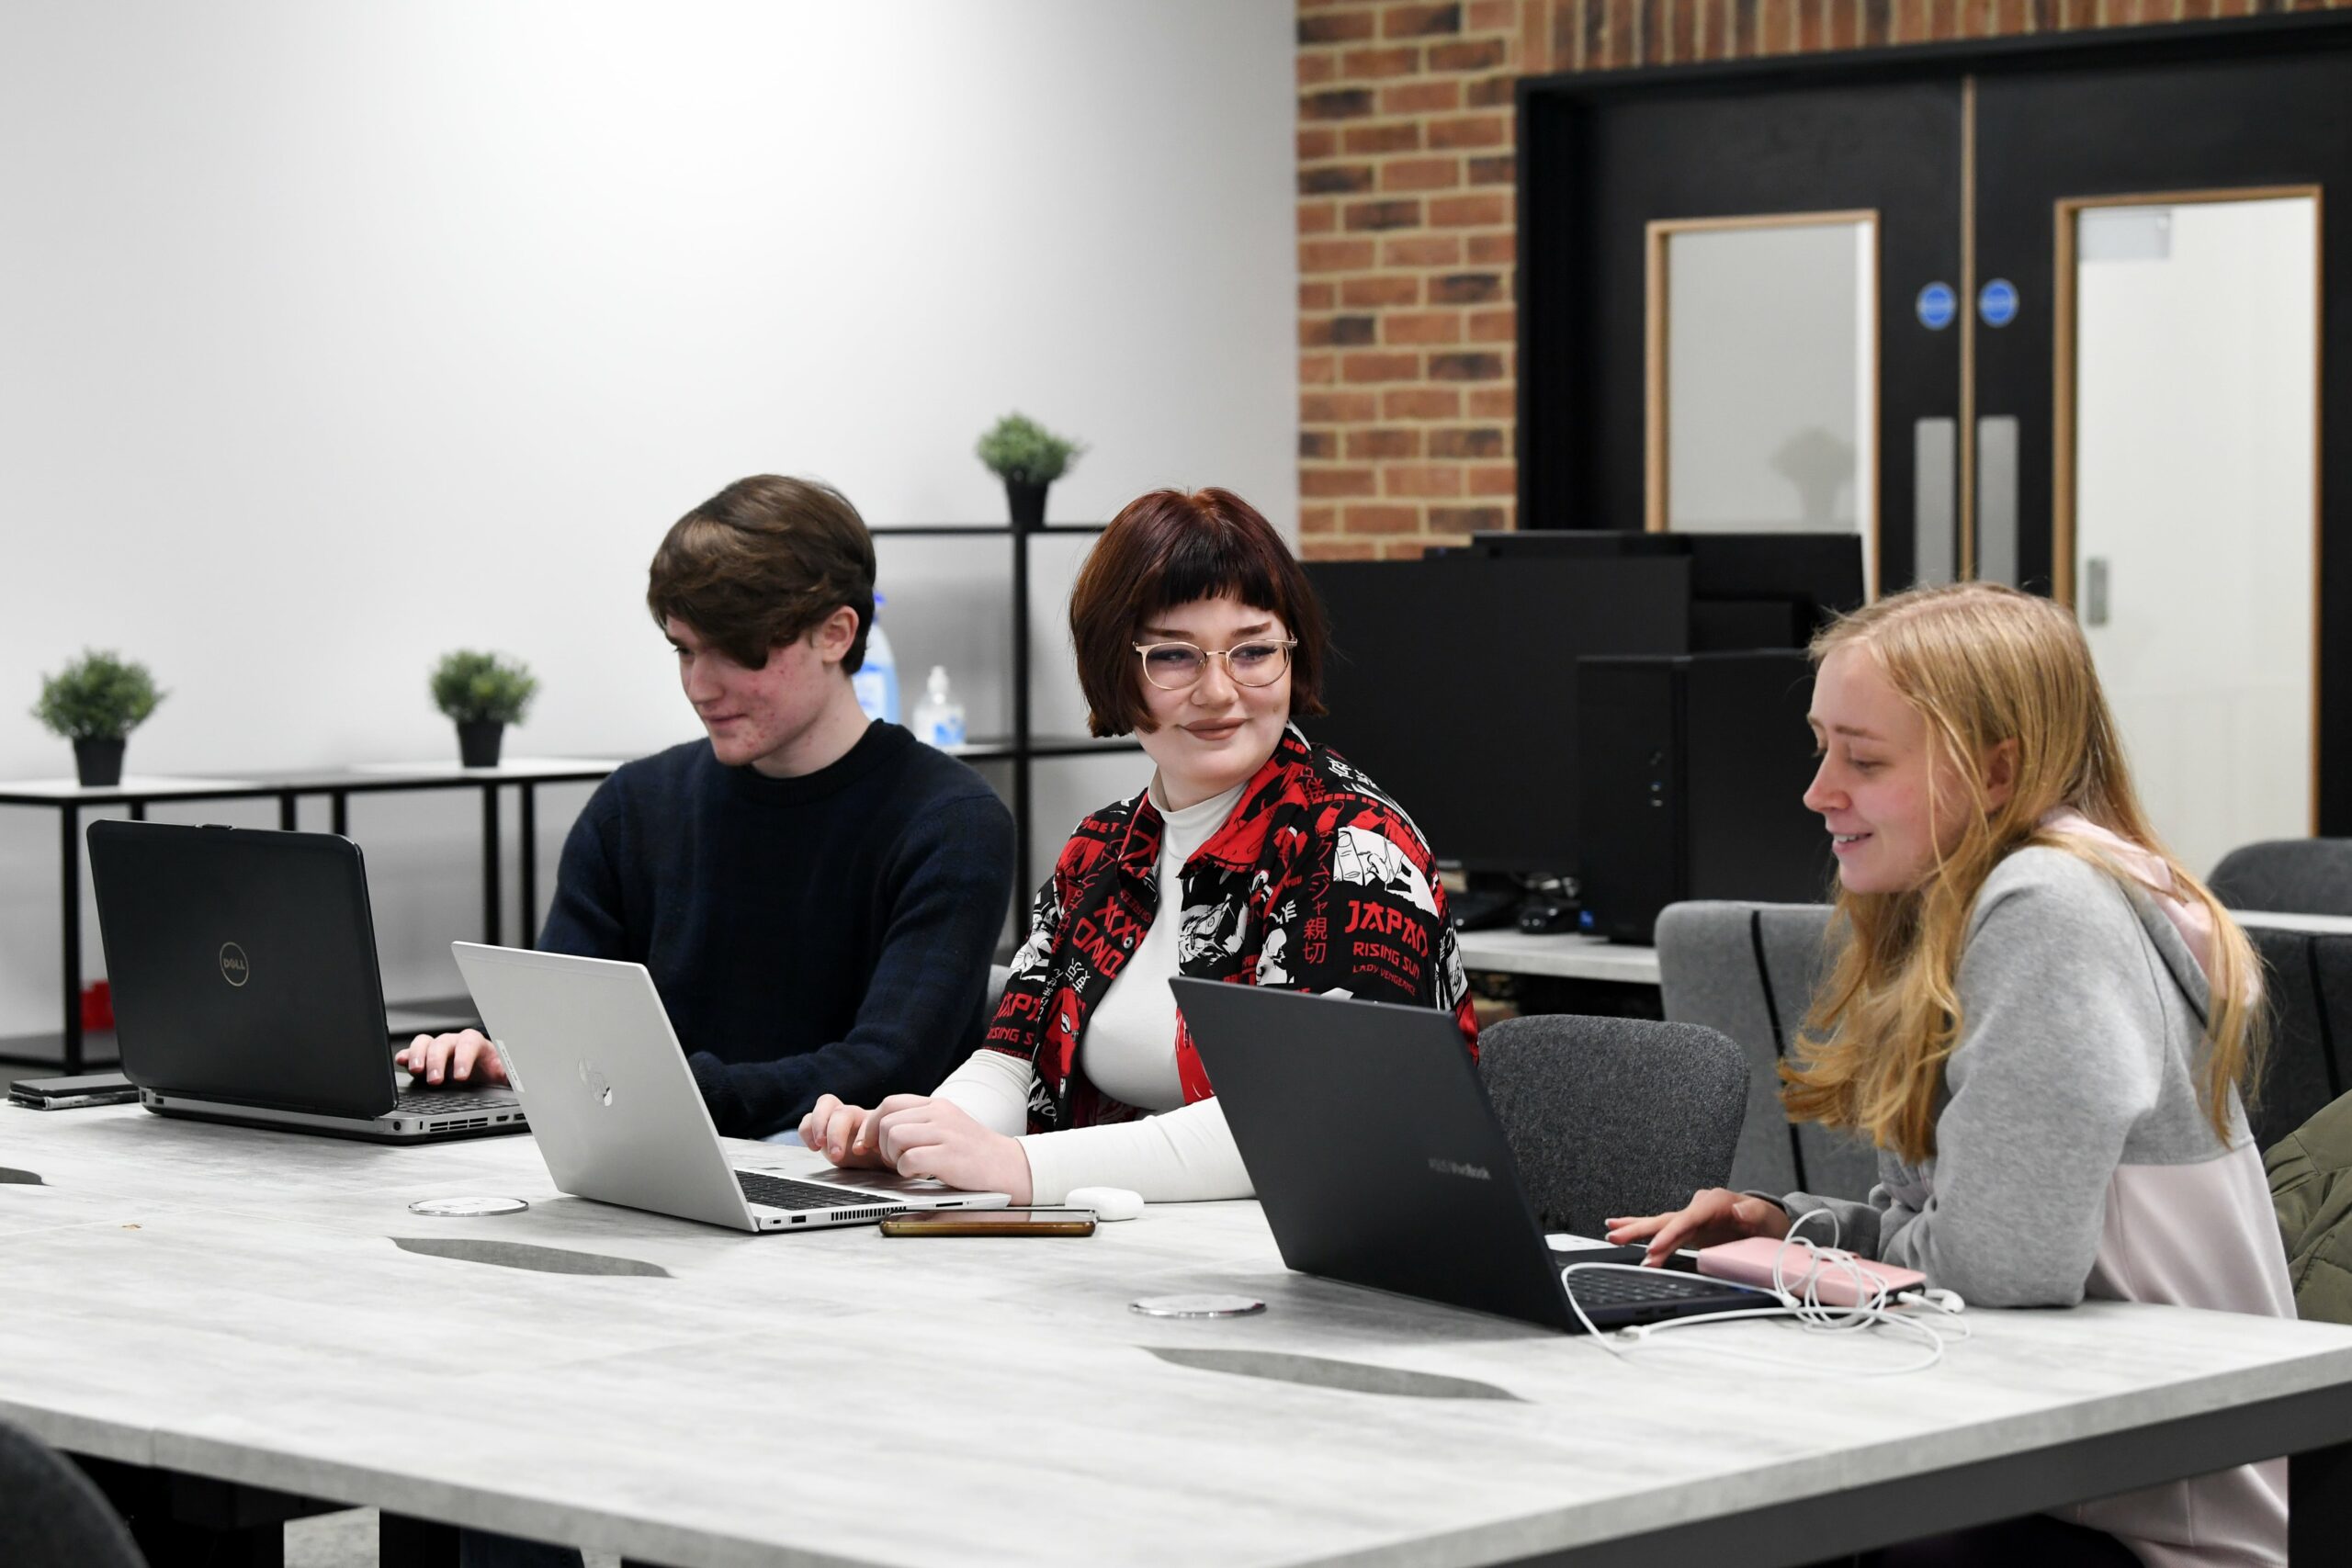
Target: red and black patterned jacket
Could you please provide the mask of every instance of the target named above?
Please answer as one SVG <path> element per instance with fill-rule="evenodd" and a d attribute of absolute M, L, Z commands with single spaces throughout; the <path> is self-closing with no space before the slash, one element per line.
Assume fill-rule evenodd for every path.
<path fill-rule="evenodd" d="M 1476 1022 L 1430 850 L 1408 816 L 1359 772 L 1291 727 L 1225 822 L 1187 862 L 1181 879 L 1181 975 L 1442 1009 L 1454 1013 L 1468 1048 L 1476 1053 Z M 1091 1011 L 1143 939 L 1161 902 L 1156 875 L 1164 820 L 1146 793 L 1084 818 L 1035 900 L 1033 934 L 1021 951 L 984 1045 L 1030 1061 L 1035 1071 L 1028 1128 L 1046 1132 L 1135 1118 L 1143 1112 L 1102 1092 L 1083 1075 L 1079 1049 Z M 1214 1092 L 1180 1018 L 1175 1052 L 1187 1104 Z"/>

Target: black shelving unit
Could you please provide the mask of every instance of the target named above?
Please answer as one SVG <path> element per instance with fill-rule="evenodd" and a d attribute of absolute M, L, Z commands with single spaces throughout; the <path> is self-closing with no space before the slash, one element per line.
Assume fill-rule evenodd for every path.
<path fill-rule="evenodd" d="M 921 525 L 873 528 L 876 539 L 916 537 L 1004 537 L 1010 541 L 1012 728 L 1007 735 L 971 740 L 953 753 L 968 761 L 1001 761 L 1010 763 L 1016 846 L 1015 921 L 1024 935 L 1028 918 L 1034 826 L 1032 820 L 1032 764 L 1040 759 L 1130 752 L 1141 750 L 1133 739 L 1100 739 L 1089 737 L 1037 737 L 1032 733 L 1029 642 L 1029 544 L 1034 538 L 1099 536 L 1103 525 L 1063 525 L 1024 530 L 1009 525 Z"/>
<path fill-rule="evenodd" d="M 604 760 L 519 759 L 491 769 L 462 769 L 433 765 L 256 773 L 232 781 L 161 777 L 116 785 L 74 787 L 0 784 L 0 806 L 52 809 L 59 813 L 62 1027 L 59 1034 L 0 1038 L 0 1063 L 59 1066 L 69 1075 L 86 1066 L 80 1004 L 83 944 L 80 890 L 82 814 L 86 807 L 124 807 L 133 820 L 145 820 L 150 805 L 276 799 L 280 829 L 294 830 L 303 797 L 324 796 L 330 801 L 331 832 L 346 833 L 351 795 L 469 789 L 481 792 L 484 940 L 491 945 L 503 944 L 503 891 L 500 795 L 505 786 L 517 789 L 520 812 L 520 945 L 531 946 L 535 934 L 537 879 L 536 791 L 542 784 L 601 782 L 618 763 Z M 390 1004 L 392 1010 L 444 1011 L 451 1005 L 447 998 Z"/>

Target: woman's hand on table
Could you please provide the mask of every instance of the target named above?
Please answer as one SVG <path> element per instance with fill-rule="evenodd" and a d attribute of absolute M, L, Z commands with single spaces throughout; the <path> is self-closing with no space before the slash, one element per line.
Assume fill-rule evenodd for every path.
<path fill-rule="evenodd" d="M 1702 1247 L 1755 1236 L 1785 1237 L 1790 1228 L 1790 1217 L 1784 1209 L 1770 1201 L 1718 1188 L 1700 1190 L 1682 1210 L 1648 1216 L 1613 1218 L 1604 1221 L 1606 1240 L 1621 1246 L 1646 1243 L 1645 1264 L 1657 1267 L 1680 1247 Z"/>
<path fill-rule="evenodd" d="M 888 1163 L 875 1146 L 873 1131 L 880 1111 L 847 1104 L 832 1094 L 821 1095 L 797 1129 L 804 1145 L 822 1155 L 835 1167 L 859 1168 L 889 1168 Z M 899 1100 L 917 1100 L 923 1097 L 896 1096 L 886 1105 Z"/>
<path fill-rule="evenodd" d="M 1006 1192 L 1016 1206 L 1031 1202 L 1034 1188 L 1026 1154 L 1017 1139 L 984 1126 L 953 1100 L 904 1094 L 885 1100 L 877 1110 L 872 1138 L 886 1162 L 901 1176 L 929 1178 L 961 1190 Z"/>

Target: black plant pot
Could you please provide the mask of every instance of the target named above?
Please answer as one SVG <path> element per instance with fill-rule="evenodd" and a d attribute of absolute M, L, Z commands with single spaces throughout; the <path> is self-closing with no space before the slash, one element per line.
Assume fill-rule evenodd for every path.
<path fill-rule="evenodd" d="M 461 765 L 469 768 L 489 768 L 498 766 L 504 725 L 494 720 L 457 721 Z"/>
<path fill-rule="evenodd" d="M 1046 483 L 1007 478 L 1005 483 L 1012 523 L 1016 531 L 1035 531 L 1045 527 Z"/>
<path fill-rule="evenodd" d="M 110 787 L 119 784 L 126 745 L 125 738 L 78 738 L 73 741 L 80 784 L 85 787 Z"/>

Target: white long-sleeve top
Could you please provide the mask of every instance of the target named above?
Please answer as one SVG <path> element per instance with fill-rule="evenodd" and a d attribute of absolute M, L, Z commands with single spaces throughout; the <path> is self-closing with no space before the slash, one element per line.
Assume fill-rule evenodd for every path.
<path fill-rule="evenodd" d="M 1082 1070 L 1106 1095 L 1155 1112 L 1135 1121 L 1026 1135 L 1028 1100 L 1035 1081 L 1034 1066 L 1001 1051 L 978 1050 L 934 1091 L 994 1131 L 1019 1138 L 1030 1166 L 1035 1202 L 1057 1203 L 1076 1187 L 1110 1186 L 1132 1190 L 1150 1202 L 1247 1198 L 1254 1192 L 1217 1100 L 1213 1098 L 1185 1105 L 1176 1066 L 1177 1009 L 1168 982 L 1178 974 L 1181 920 L 1168 904 L 1181 894 L 1182 865 L 1223 824 L 1239 801 L 1243 785 L 1177 811 L 1164 807 L 1156 780 L 1152 795 L 1165 823 L 1156 875 L 1161 900 L 1143 941 L 1096 1004 L 1080 1044 Z"/>

